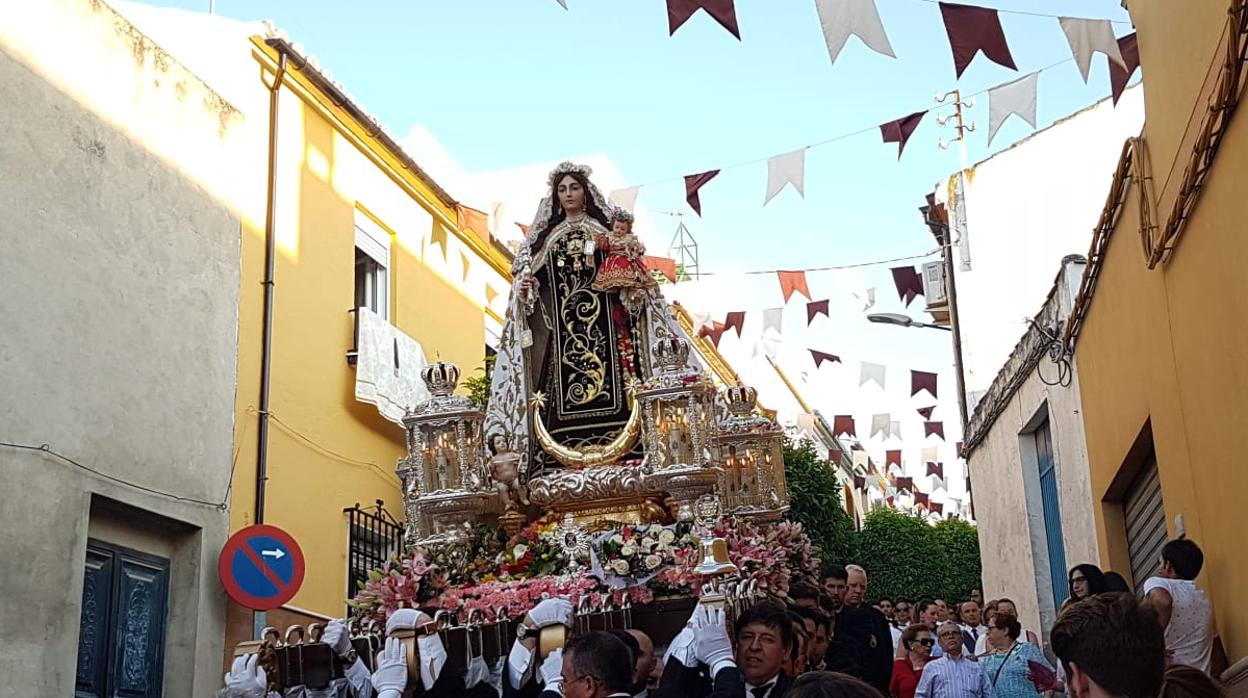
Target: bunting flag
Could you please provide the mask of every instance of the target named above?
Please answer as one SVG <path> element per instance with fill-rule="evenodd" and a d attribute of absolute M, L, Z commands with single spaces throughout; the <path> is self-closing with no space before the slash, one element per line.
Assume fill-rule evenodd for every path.
<path fill-rule="evenodd" d="M 930 502 L 929 505 L 931 512 L 938 515 L 943 513 L 943 504 L 938 502 Z"/>
<path fill-rule="evenodd" d="M 771 308 L 762 311 L 763 321 L 763 330 L 764 334 L 768 329 L 774 329 L 777 334 L 782 334 L 783 308 Z"/>
<path fill-rule="evenodd" d="M 740 41 L 741 37 L 734 6 L 734 0 L 667 0 L 667 5 L 669 25 L 669 36 L 673 34 L 701 8 Z"/>
<path fill-rule="evenodd" d="M 816 368 L 819 368 L 824 361 L 828 361 L 841 363 L 841 360 L 838 356 L 812 349 L 809 349 Z"/>
<path fill-rule="evenodd" d="M 800 197 L 804 198 L 805 148 L 801 148 L 784 154 L 774 156 L 768 159 L 768 180 L 764 206 L 790 183 Z"/>
<path fill-rule="evenodd" d="M 929 495 L 916 489 L 914 491 L 914 502 L 917 507 L 919 505 L 930 506 L 930 499 Z"/>
<path fill-rule="evenodd" d="M 712 179 L 719 174 L 719 170 L 715 169 L 692 175 L 688 175 L 684 177 L 686 193 L 686 199 L 691 208 L 700 216 L 702 215 L 701 205 L 699 195 L 699 189 Z M 675 1 L 679 0 L 669 0 L 669 3 Z"/>
<path fill-rule="evenodd" d="M 938 449 L 937 447 L 923 447 L 921 458 L 923 462 L 935 462 L 939 460 Z"/>
<path fill-rule="evenodd" d="M 713 322 L 711 327 L 702 327 L 698 333 L 701 336 L 709 338 L 715 347 L 717 348 L 723 333 L 728 328 L 725 324 L 717 322 Z"/>
<path fill-rule="evenodd" d="M 676 283 L 677 279 L 676 272 L 676 264 L 674 259 L 663 257 L 644 255 L 642 260 L 647 270 L 658 271 L 671 283 Z"/>
<path fill-rule="evenodd" d="M 713 326 L 710 313 L 702 312 L 691 313 L 691 323 L 699 331 L 704 328 Z"/>
<path fill-rule="evenodd" d="M 909 492 L 914 491 L 913 478 L 911 477 L 896 477 L 896 488 L 899 492 L 904 491 Z"/>
<path fill-rule="evenodd" d="M 904 301 L 907 308 L 918 295 L 924 294 L 922 280 L 913 266 L 903 266 L 890 269 L 899 298 Z"/>
<path fill-rule="evenodd" d="M 456 204 L 457 228 L 461 231 L 470 230 L 487 241 L 490 239 L 489 216 L 486 212 L 460 204 Z"/>
<path fill-rule="evenodd" d="M 515 222 L 515 224 L 521 231 L 523 235 L 527 237 L 529 230 L 530 226 L 526 224 L 518 222 Z"/>
<path fill-rule="evenodd" d="M 934 412 L 935 406 L 930 406 L 923 408 L 918 408 L 917 412 L 926 420 L 930 420 Z"/>
<path fill-rule="evenodd" d="M 900 450 L 886 450 L 886 465 L 901 465 L 902 451 Z"/>
<path fill-rule="evenodd" d="M 859 490 L 863 490 L 866 485 L 866 481 L 865 477 L 861 476 L 854 476 L 854 489 Z"/>
<path fill-rule="evenodd" d="M 888 437 L 891 415 L 887 413 L 882 414 L 876 414 L 872 416 L 872 421 L 871 425 L 870 438 L 874 438 L 877 434 L 884 433 L 886 438 Z"/>
<path fill-rule="evenodd" d="M 634 186 L 612 191 L 609 195 L 609 201 L 619 207 L 630 212 L 634 211 L 640 187 Z"/>
<path fill-rule="evenodd" d="M 956 442 L 956 453 L 959 458 L 964 458 L 964 449 L 962 440 L 961 441 Z M 969 475 L 968 477 L 968 483 L 969 481 Z"/>
<path fill-rule="evenodd" d="M 868 454 L 865 451 L 857 450 L 852 452 L 852 464 L 856 467 L 866 469 L 870 467 L 870 462 Z"/>
<path fill-rule="evenodd" d="M 894 496 L 889 495 L 891 496 L 886 497 L 886 501 L 887 505 L 891 507 L 894 506 Z"/>
<path fill-rule="evenodd" d="M 808 302 L 807 307 L 808 326 L 812 323 L 814 318 L 820 314 L 829 317 L 829 300 L 825 300 Z"/>
<path fill-rule="evenodd" d="M 1075 60 L 1085 84 L 1088 83 L 1092 54 L 1099 51 L 1105 55 L 1111 63 L 1116 63 L 1125 69 L 1126 65 L 1113 32 L 1112 23 L 1108 20 L 1103 20 L 1063 17 L 1059 17 L 1060 26 L 1065 34 Z"/>
<path fill-rule="evenodd" d="M 922 110 L 896 120 L 879 125 L 884 143 L 898 143 L 898 159 L 899 161 L 907 141 L 916 129 L 928 110 Z"/>
<path fill-rule="evenodd" d="M 874 381 L 882 390 L 886 385 L 885 378 L 886 370 L 886 366 L 863 361 L 865 362 L 861 362 L 860 381 L 860 386 L 865 384 L 869 381 Z"/>
<path fill-rule="evenodd" d="M 883 55 L 896 58 L 876 8 L 874 0 L 816 0 L 816 7 L 830 59 L 834 64 L 850 35 L 857 36 L 869 48 Z"/>
<path fill-rule="evenodd" d="M 891 421 L 889 425 L 889 429 L 888 436 L 894 436 L 901 439 L 900 421 Z"/>
<path fill-rule="evenodd" d="M 809 300 L 811 300 L 811 295 L 807 285 L 805 271 L 782 271 L 777 271 L 778 277 L 785 303 L 787 303 L 795 291 L 800 293 Z"/>
<path fill-rule="evenodd" d="M 925 421 L 924 424 L 925 434 L 925 438 L 929 436 L 936 435 L 943 441 L 945 438 L 943 422 L 933 421 Z"/>
<path fill-rule="evenodd" d="M 751 358 L 756 358 L 761 355 L 765 355 L 769 358 L 774 358 L 778 352 L 781 341 L 778 339 L 764 336 L 755 343 Z"/>
<path fill-rule="evenodd" d="M 943 464 L 938 462 L 928 462 L 926 465 L 926 475 L 934 475 L 943 479 L 944 475 Z"/>
<path fill-rule="evenodd" d="M 739 338 L 741 337 L 742 330 L 745 318 L 745 311 L 734 311 L 726 314 L 724 326 L 725 329 L 735 329 Z"/>
<path fill-rule="evenodd" d="M 938 397 L 937 390 L 937 374 L 933 373 L 911 370 L 911 396 L 915 395 L 921 390 L 927 389 L 933 398 Z"/>
<path fill-rule="evenodd" d="M 834 419 L 833 431 L 836 436 L 846 435 L 856 437 L 856 431 L 854 419 L 851 415 L 836 415 Z"/>
<path fill-rule="evenodd" d="M 1131 76 L 1140 65 L 1137 36 L 1134 32 L 1118 39 L 1117 43 L 1123 63 L 1121 67 L 1111 61 L 1109 67 L 1113 105 L 1117 104 Z"/>
<path fill-rule="evenodd" d="M 1007 43 L 997 10 L 989 8 L 943 2 L 939 5 L 953 55 L 957 78 L 959 79 L 976 54 L 982 50 L 986 58 L 1010 69 L 1017 69 Z"/>
<path fill-rule="evenodd" d="M 872 287 L 865 290 L 861 295 L 856 292 L 852 294 L 855 298 L 864 302 L 863 312 L 864 312 L 874 306 L 875 300 L 876 287 Z"/>
<path fill-rule="evenodd" d="M 556 0 L 556 2 L 566 10 L 568 9 L 568 6 L 566 0 Z"/>
<path fill-rule="evenodd" d="M 998 130 L 1011 114 L 1016 114 L 1035 129 L 1036 121 L 1037 87 L 1039 73 L 1035 72 L 1020 78 L 993 88 L 988 91 L 989 113 L 989 124 L 988 139 L 989 147 Z"/>

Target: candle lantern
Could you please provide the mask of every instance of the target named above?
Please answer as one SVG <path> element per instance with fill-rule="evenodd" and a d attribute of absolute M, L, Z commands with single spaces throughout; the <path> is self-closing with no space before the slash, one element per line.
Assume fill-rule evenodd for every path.
<path fill-rule="evenodd" d="M 739 384 L 724 391 L 728 414 L 720 423 L 713 441 L 714 453 L 722 468 L 719 484 L 720 494 L 726 512 L 732 515 L 763 520 L 778 520 L 789 507 L 783 460 L 783 430 L 775 421 L 756 413 L 756 390 Z"/>
<path fill-rule="evenodd" d="M 408 544 L 425 544 L 461 539 L 472 521 L 483 512 L 490 496 L 489 481 L 485 471 L 482 429 L 484 414 L 465 397 L 453 395 L 461 373 L 455 365 L 439 361 L 422 368 L 421 375 L 432 396 L 405 414 L 403 421 L 406 429 L 408 456 L 399 461 L 396 470 L 401 481 L 407 522 L 406 537 Z"/>
<path fill-rule="evenodd" d="M 683 339 L 673 336 L 656 342 L 652 350 L 658 368 L 657 373 L 636 388 L 635 395 L 641 407 L 643 418 L 642 430 L 646 461 L 646 478 L 655 488 L 668 494 L 678 520 L 689 521 L 694 519 L 694 504 L 699 496 L 713 491 L 718 471 L 712 464 L 709 451 L 714 428 L 714 385 L 704 373 L 689 364 L 690 345 Z"/>

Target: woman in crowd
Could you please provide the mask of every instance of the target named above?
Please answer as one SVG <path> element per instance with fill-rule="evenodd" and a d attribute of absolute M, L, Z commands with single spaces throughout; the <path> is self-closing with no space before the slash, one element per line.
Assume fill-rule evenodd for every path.
<path fill-rule="evenodd" d="M 998 615 L 1007 614 L 1013 616 L 1016 620 L 1018 617 L 1018 611 L 1013 601 L 1007 598 L 998 599 L 996 609 Z M 1035 646 L 1039 647 L 1039 642 L 1037 634 L 1030 630 L 1024 630 L 1020 636 L 1023 641 Z"/>
<path fill-rule="evenodd" d="M 1098 566 L 1090 564 L 1081 564 L 1071 568 L 1068 577 L 1068 582 L 1070 594 L 1068 598 L 1063 604 L 1062 608 L 1085 599 L 1095 594 L 1099 594 L 1107 591 L 1105 576 Z"/>
<path fill-rule="evenodd" d="M 983 622 L 986 627 L 991 627 L 994 619 L 997 614 L 998 599 L 991 599 L 985 605 L 983 611 Z M 985 655 L 990 649 L 987 643 L 988 639 L 988 633 L 986 632 L 980 635 L 976 642 L 974 653 L 977 656 Z"/>
<path fill-rule="evenodd" d="M 992 684 L 997 698 L 1040 698 L 1041 694 L 1030 679 L 1032 662 L 1043 665 L 1050 673 L 1054 671 L 1036 645 L 1019 641 L 1022 629 L 1015 615 L 1000 611 L 988 625 L 988 633 L 990 652 L 980 660 L 984 671 Z"/>
<path fill-rule="evenodd" d="M 1106 591 L 1113 592 L 1124 592 L 1131 593 L 1132 591 L 1130 586 L 1122 575 L 1113 571 L 1109 571 L 1104 574 L 1105 583 L 1106 587 Z"/>
<path fill-rule="evenodd" d="M 928 626 L 920 624 L 912 624 L 904 630 L 901 637 L 901 644 L 906 653 L 904 657 L 897 659 L 895 662 L 889 687 L 890 694 L 896 698 L 913 698 L 924 667 L 930 659 L 935 640 L 933 633 Z"/>

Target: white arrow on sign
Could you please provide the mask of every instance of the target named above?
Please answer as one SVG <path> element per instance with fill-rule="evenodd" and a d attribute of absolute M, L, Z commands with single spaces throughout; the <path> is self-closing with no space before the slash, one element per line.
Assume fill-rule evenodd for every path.
<path fill-rule="evenodd" d="M 261 551 L 261 555 L 265 557 L 272 557 L 275 559 L 280 559 L 286 555 L 284 551 L 280 549 L 275 550 L 265 550 Z"/>

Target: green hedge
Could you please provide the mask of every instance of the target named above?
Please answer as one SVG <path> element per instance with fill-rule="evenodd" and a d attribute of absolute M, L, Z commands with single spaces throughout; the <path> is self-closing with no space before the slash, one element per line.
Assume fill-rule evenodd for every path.
<path fill-rule="evenodd" d="M 841 490 L 834 471 L 826 462 L 820 459 L 810 441 L 796 443 L 786 439 L 784 453 L 786 479 L 790 495 L 790 508 L 788 519 L 802 523 L 821 561 L 849 559 L 854 549 L 854 523 L 842 507 Z"/>

